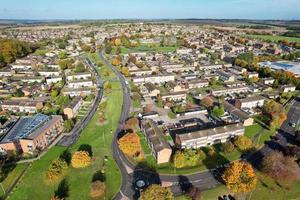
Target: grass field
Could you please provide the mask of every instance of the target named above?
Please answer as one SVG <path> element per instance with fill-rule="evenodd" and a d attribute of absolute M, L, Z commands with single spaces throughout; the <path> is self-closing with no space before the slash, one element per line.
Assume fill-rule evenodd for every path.
<path fill-rule="evenodd" d="M 266 199 L 279 200 L 283 200 L 298 199 L 300 195 L 300 182 L 298 182 L 288 185 L 281 185 L 277 183 L 272 179 L 264 174 L 260 172 L 257 172 L 258 181 L 257 182 L 257 186 L 255 190 L 247 195 L 246 200 L 259 200 Z M 234 195 L 223 185 L 221 185 L 217 187 L 209 190 L 203 191 L 201 195 L 203 197 L 200 199 L 210 200 L 214 200 L 218 199 L 218 197 L 225 195 L 231 194 Z M 175 200 L 188 200 L 190 199 L 184 196 L 180 196 L 175 198 Z"/>
<path fill-rule="evenodd" d="M 24 163 L 22 164 L 18 164 L 8 175 L 4 180 L 5 181 L 1 182 L 3 189 L 7 192 L 9 189 L 22 174 L 25 171 L 29 164 L 28 163 Z M 0 192 L 0 196 L 4 195 L 4 192 L 1 188 Z"/>
<path fill-rule="evenodd" d="M 82 133 L 80 138 L 73 146 L 68 149 L 71 153 L 75 151 L 82 145 L 87 144 L 92 147 L 93 155 L 93 160 L 91 166 L 81 169 L 76 169 L 69 166 L 66 176 L 68 184 L 68 189 L 69 197 L 66 199 L 75 200 L 83 200 L 90 199 L 89 194 L 91 181 L 94 174 L 102 168 L 104 156 L 108 156 L 108 161 L 106 164 L 106 176 L 106 187 L 107 185 L 106 199 L 111 199 L 118 190 L 121 184 L 121 174 L 115 162 L 112 157 L 111 145 L 112 139 L 111 130 L 116 128 L 119 120 L 122 102 L 122 96 L 121 87 L 118 82 L 113 82 L 112 85 L 114 92 L 107 94 L 107 105 L 104 112 L 109 123 L 103 126 L 98 125 L 98 121 L 100 112 L 97 112 Z M 47 152 L 47 154 L 39 160 L 34 162 L 26 175 L 11 195 L 9 199 L 14 200 L 20 200 L 29 199 L 33 200 L 50 199 L 59 184 L 50 185 L 45 182 L 44 176 L 52 160 L 58 157 L 67 148 L 63 147 L 55 146 Z M 105 65 L 102 70 L 109 70 Z"/>
<path fill-rule="evenodd" d="M 281 40 L 286 40 L 290 42 L 300 42 L 300 38 L 294 37 L 279 36 L 275 35 L 251 35 L 247 34 L 246 36 L 245 34 L 245 37 L 254 38 L 264 40 L 270 40 L 274 42 L 277 42 Z"/>

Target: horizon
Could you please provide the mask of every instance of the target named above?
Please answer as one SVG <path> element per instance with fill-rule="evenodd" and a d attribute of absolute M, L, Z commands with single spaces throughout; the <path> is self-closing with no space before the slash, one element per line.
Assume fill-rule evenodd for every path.
<path fill-rule="evenodd" d="M 298 9 L 300 6 L 300 1 L 294 0 L 288 0 L 284 1 L 280 0 L 218 0 L 211 1 L 207 0 L 191 0 L 187 2 L 183 0 L 166 0 L 162 1 L 156 0 L 149 1 L 143 0 L 113 0 L 108 2 L 101 0 L 90 0 L 86 2 L 78 0 L 71 1 L 67 0 L 46 0 L 42 1 L 32 0 L 23 1 L 19 0 L 11 0 L 8 2 L 3 2 L 0 11 L 0 19 L 7 20 L 118 20 L 123 19 L 142 20 L 177 19 L 231 19 L 254 20 L 300 20 L 300 13 Z"/>

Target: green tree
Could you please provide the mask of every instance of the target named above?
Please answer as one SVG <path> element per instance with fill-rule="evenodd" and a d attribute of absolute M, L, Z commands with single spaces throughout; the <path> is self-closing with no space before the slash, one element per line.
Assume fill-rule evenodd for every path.
<path fill-rule="evenodd" d="M 73 128 L 74 124 L 73 120 L 69 119 L 67 120 L 65 120 L 63 125 L 66 132 L 70 132 Z"/>
<path fill-rule="evenodd" d="M 222 105 L 218 106 L 214 106 L 213 110 L 212 111 L 212 115 L 217 116 L 215 117 L 220 117 L 224 115 L 225 112 L 224 107 L 225 106 Z"/>

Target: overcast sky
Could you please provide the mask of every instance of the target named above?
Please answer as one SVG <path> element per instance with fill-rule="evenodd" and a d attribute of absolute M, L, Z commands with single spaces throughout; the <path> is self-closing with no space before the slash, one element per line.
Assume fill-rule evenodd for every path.
<path fill-rule="evenodd" d="M 0 18 L 3 19 L 124 19 L 146 19 L 169 18 L 208 18 L 239 19 L 300 19 L 300 0 L 1 0 L 0 7 Z"/>

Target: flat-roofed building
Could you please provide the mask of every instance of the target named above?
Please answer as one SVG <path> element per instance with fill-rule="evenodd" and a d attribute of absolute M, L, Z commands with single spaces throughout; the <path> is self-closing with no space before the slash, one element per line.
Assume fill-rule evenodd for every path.
<path fill-rule="evenodd" d="M 64 108 L 64 114 L 68 117 L 66 118 L 71 119 L 75 117 L 76 117 L 80 108 L 83 103 L 82 97 L 80 96 L 76 96 L 66 108 Z"/>
<path fill-rule="evenodd" d="M 192 148 L 196 149 L 202 147 L 224 142 L 228 141 L 229 139 L 244 134 L 244 127 L 242 123 L 235 123 L 237 124 L 224 125 L 226 126 L 212 128 L 186 133 L 180 134 L 176 134 L 176 144 L 177 144 L 183 149 L 188 148 L 186 149 Z"/>
<path fill-rule="evenodd" d="M 243 109 L 250 109 L 258 107 L 262 107 L 266 99 L 265 97 L 259 96 L 252 96 L 254 97 L 249 97 L 241 99 L 237 99 L 235 102 L 235 106 L 238 108 Z"/>
<path fill-rule="evenodd" d="M 171 148 L 164 138 L 162 132 L 155 124 L 151 119 L 146 119 L 148 120 L 143 120 L 141 123 L 141 129 L 143 132 L 154 157 L 156 158 L 157 164 L 168 163 L 170 160 L 172 152 Z"/>
<path fill-rule="evenodd" d="M 175 75 L 173 74 L 159 74 L 161 75 L 156 75 L 142 76 L 132 77 L 132 81 L 137 84 L 143 84 L 148 82 L 153 83 L 160 83 L 158 84 L 164 83 L 170 81 L 174 81 L 175 79 Z"/>
<path fill-rule="evenodd" d="M 170 100 L 179 101 L 186 100 L 187 94 L 187 92 L 185 91 L 181 91 L 179 92 L 173 92 L 163 93 L 161 94 L 161 98 L 165 101 L 172 101 Z"/>
<path fill-rule="evenodd" d="M 219 70 L 215 72 L 219 75 L 220 78 L 219 79 L 225 82 L 234 82 L 235 80 L 235 75 L 231 74 L 230 72 L 226 72 L 221 70 Z"/>
<path fill-rule="evenodd" d="M 18 120 L 8 133 L 1 139 L 0 143 L 0 147 L 7 152 L 15 152 L 13 151 L 27 153 L 33 154 L 36 151 L 40 151 L 44 149 L 50 145 L 58 136 L 62 132 L 63 128 L 63 120 L 61 116 L 48 116 L 41 114 L 37 114 L 31 117 L 27 116 L 20 117 Z"/>
<path fill-rule="evenodd" d="M 1 108 L 5 111 L 19 112 L 26 113 L 37 113 L 39 109 L 42 109 L 43 107 L 43 102 L 41 101 L 31 100 L 25 99 L 22 99 L 18 100 L 11 100 L 3 101 L 1 104 Z"/>

